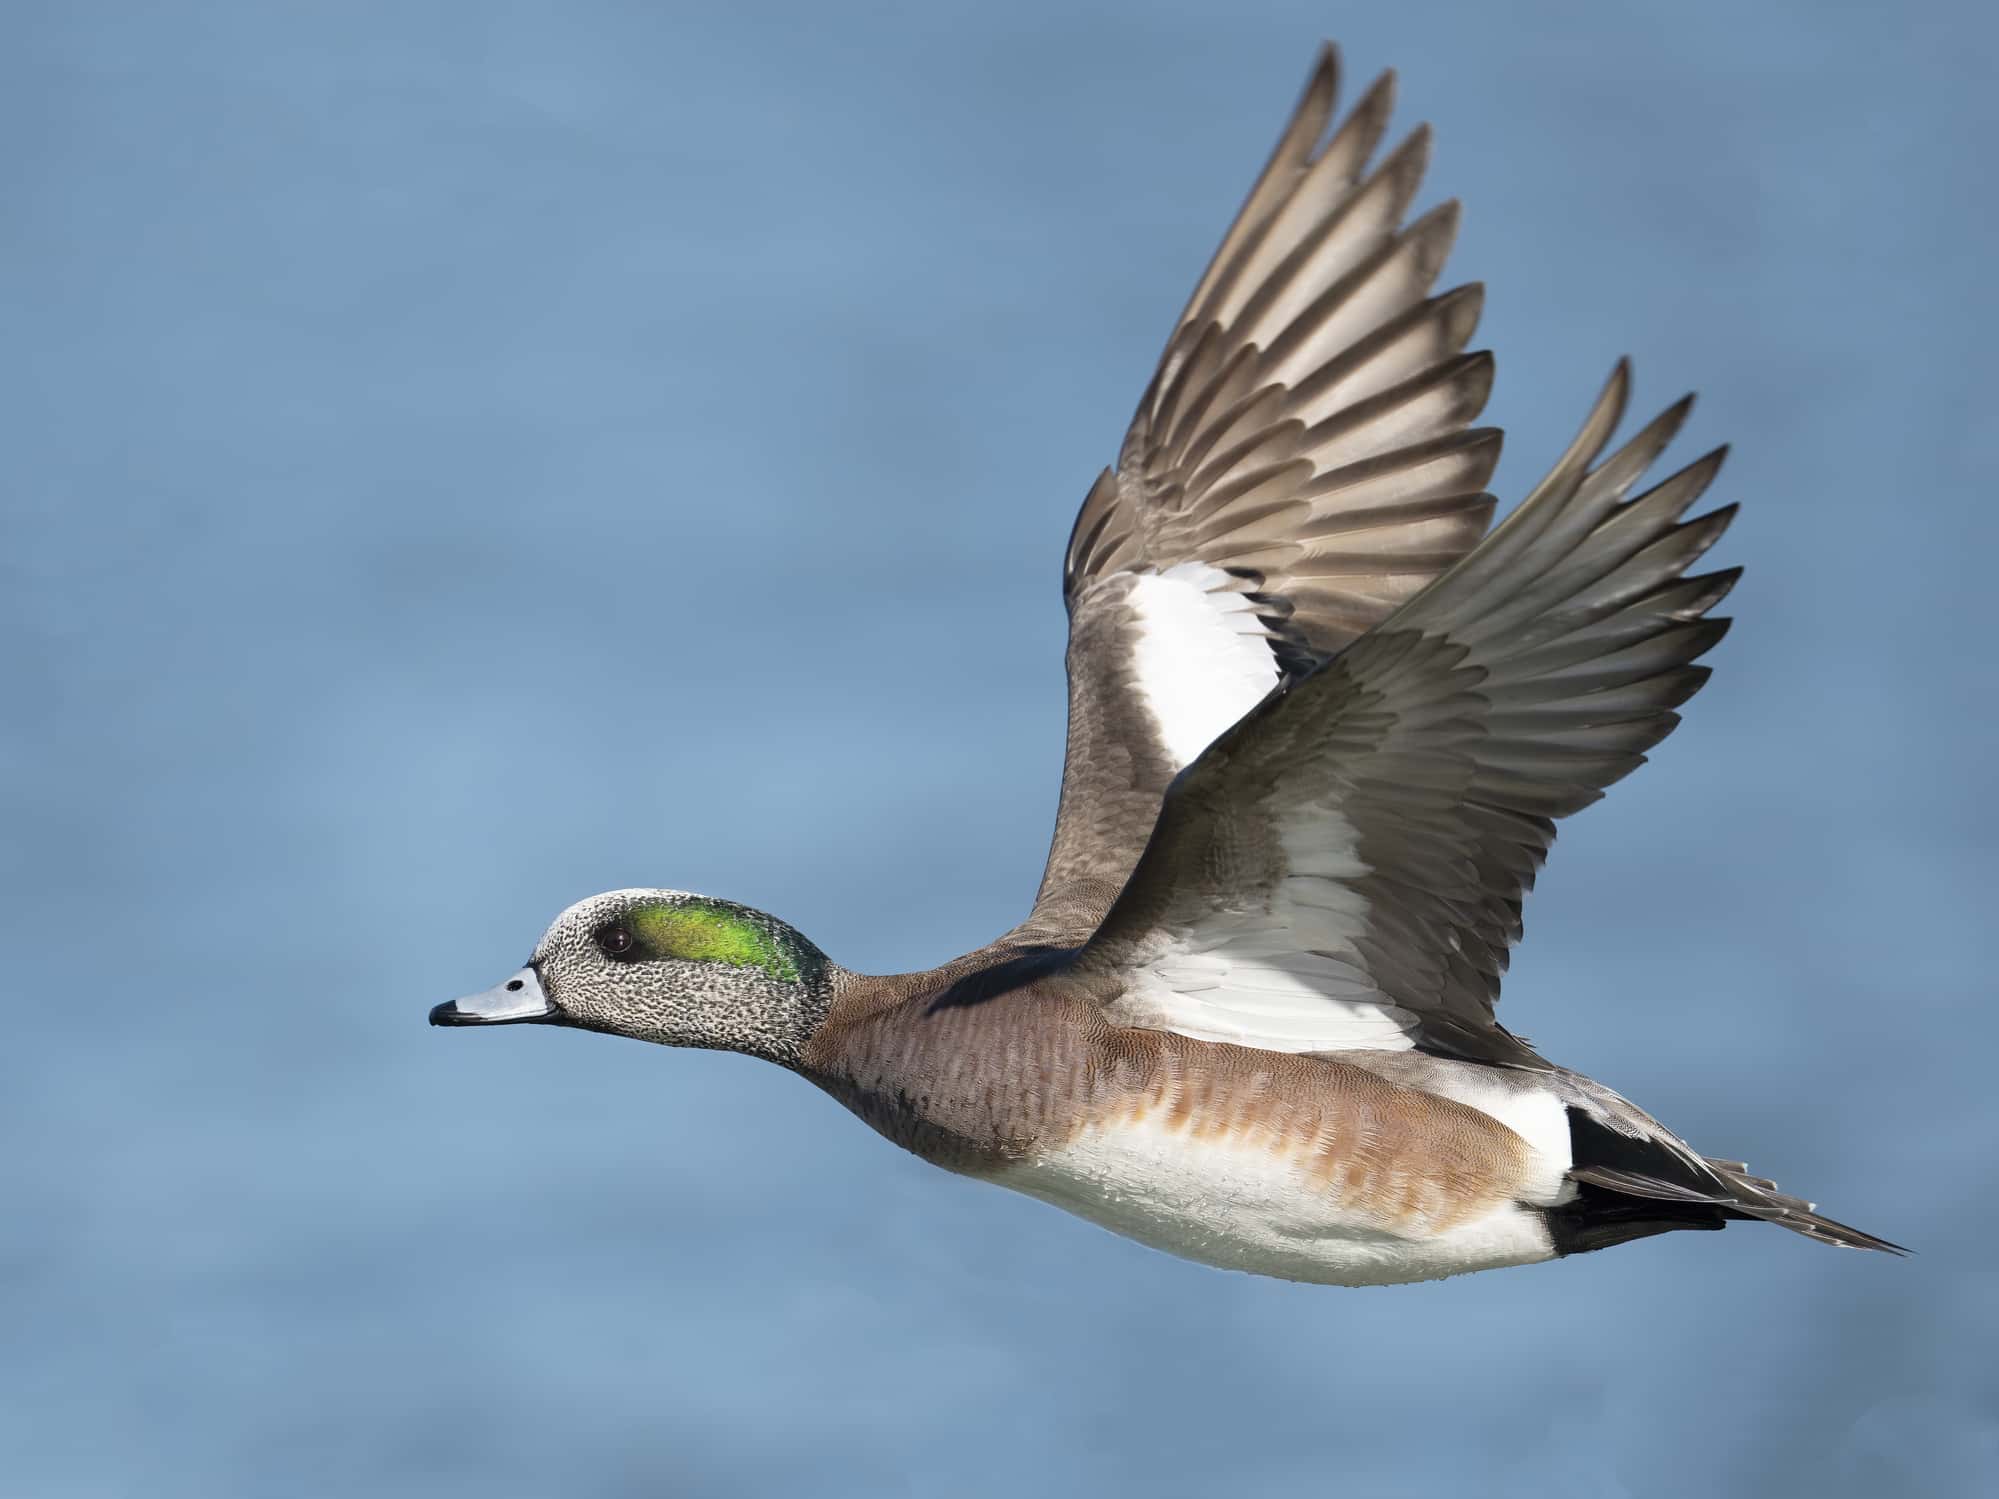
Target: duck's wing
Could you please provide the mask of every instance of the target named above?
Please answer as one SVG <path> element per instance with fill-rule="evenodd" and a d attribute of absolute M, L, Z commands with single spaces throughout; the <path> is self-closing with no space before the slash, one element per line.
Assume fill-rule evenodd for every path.
<path fill-rule="evenodd" d="M 1624 497 L 1678 429 L 1690 402 L 1683 401 L 1599 462 L 1623 409 L 1629 377 L 1621 364 L 1570 449 L 1518 509 L 1457 565 L 1330 662 L 1275 693 L 1219 738 L 1173 786 L 1144 856 L 1104 922 L 1067 971 L 1118 1022 L 1288 1052 L 1415 1046 L 1484 1061 L 1538 1064 L 1532 1050 L 1497 1024 L 1493 1011 L 1524 899 L 1562 818 L 1594 801 L 1677 725 L 1675 711 L 1709 675 L 1693 662 L 1723 636 L 1728 621 L 1706 617 L 1740 570 L 1682 576 L 1732 519 L 1732 506 L 1680 521 L 1719 468 L 1719 449 L 1627 502 Z"/>
<path fill-rule="evenodd" d="M 1466 553 L 1489 524 L 1493 500 L 1483 490 L 1500 450 L 1497 430 L 1468 430 L 1490 392 L 1491 357 L 1461 352 L 1477 321 L 1481 296 L 1476 285 L 1429 297 L 1457 227 L 1454 202 L 1403 225 L 1427 158 L 1428 132 L 1422 127 L 1370 169 L 1391 106 L 1392 76 L 1380 78 L 1334 131 L 1337 54 L 1326 46 L 1284 135 L 1184 311 L 1111 470 L 1106 470 L 1081 506 L 1065 559 L 1070 694 L 1067 757 L 1056 831 L 1034 914 L 1020 932 L 1048 942 L 1081 942 L 1101 919 L 1141 853 L 1169 780 L 1275 685 L 1328 659 Z"/>

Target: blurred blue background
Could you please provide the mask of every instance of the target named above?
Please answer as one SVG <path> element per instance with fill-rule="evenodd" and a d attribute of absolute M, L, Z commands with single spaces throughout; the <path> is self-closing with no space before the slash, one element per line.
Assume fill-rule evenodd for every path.
<path fill-rule="evenodd" d="M 0 88 L 4 156 L 5 858 L 9 1015 L 0 1062 L 0 1491 L 10 1495 L 1400 1495 L 1987 1494 L 1999 1475 L 1993 981 L 1992 286 L 1995 24 L 1989 7 L 1172 4 L 672 7 L 641 3 L 63 3 L 9 4 Z M 1051 823 L 1062 735 L 1060 551 L 1075 505 L 1116 444 L 1167 327 L 1288 110 L 1320 34 L 1345 44 L 1351 79 L 1402 68 L 1401 126 L 1433 120 L 1440 143 L 1424 202 L 1462 194 L 1468 218 L 1448 280 L 1486 279 L 1508 502 L 1553 458 L 1617 353 L 1635 356 L 1645 413 L 1696 385 L 1704 400 L 1681 454 L 1736 440 L 1717 496 L 1745 505 L 1716 560 L 1749 565 L 1715 681 L 1653 765 L 1563 832 L 1509 984 L 1506 1019 L 1687 1132 L 1923 1253 L 1910 1262 L 1830 1252 L 1774 1230 L 1664 1238 L 1562 1264 L 1383 1292 L 1288 1286 L 1185 1265 L 894 1152 L 806 1085 L 761 1064 L 551 1031 L 431 1032 L 426 1008 L 510 972 L 558 908 L 604 887 L 666 883 L 766 906 L 860 969 L 921 967 L 989 939 L 1025 910 Z"/>

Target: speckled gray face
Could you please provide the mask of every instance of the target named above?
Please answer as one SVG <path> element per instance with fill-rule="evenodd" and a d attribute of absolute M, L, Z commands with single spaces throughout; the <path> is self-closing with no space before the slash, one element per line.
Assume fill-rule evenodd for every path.
<path fill-rule="evenodd" d="M 436 1024 L 558 1023 L 670 1045 L 738 1051 L 793 1065 L 830 1003 L 832 966 L 818 949 L 787 925 L 759 911 L 711 898 L 667 890 L 623 890 L 592 897 L 564 911 L 543 936 L 528 967 L 495 989 L 437 1008 L 430 1017 Z"/>

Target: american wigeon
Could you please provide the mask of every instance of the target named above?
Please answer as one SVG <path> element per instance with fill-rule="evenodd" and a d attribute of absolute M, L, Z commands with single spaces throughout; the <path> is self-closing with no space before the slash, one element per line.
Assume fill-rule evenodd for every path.
<path fill-rule="evenodd" d="M 1353 1284 L 1411 1281 L 1547 1259 L 1664 1232 L 1760 1218 L 1829 1244 L 1893 1250 L 1730 1162 L 1706 1157 L 1608 1088 L 1549 1062 L 1495 1020 L 1501 974 L 1556 821 L 1594 801 L 1672 730 L 1727 622 L 1710 616 L 1737 572 L 1686 573 L 1729 524 L 1731 507 L 1681 520 L 1720 466 L 1714 452 L 1628 498 L 1685 418 L 1684 400 L 1612 450 L 1629 383 L 1620 364 L 1555 469 L 1489 534 L 1498 431 L 1472 427 L 1491 387 L 1491 356 L 1463 352 L 1480 312 L 1476 286 L 1430 295 L 1456 229 L 1455 203 L 1403 225 L 1428 149 L 1422 128 L 1369 168 L 1390 112 L 1391 78 L 1376 82 L 1335 131 L 1336 55 L 1327 47 L 1274 153 L 1179 320 L 1118 455 L 1084 500 L 1066 552 L 1070 710 L 1065 781 L 1045 878 L 1028 919 L 992 945 L 926 972 L 875 978 L 844 970 L 783 921 L 729 902 L 667 890 L 624 890 L 587 899 L 557 917 L 524 969 L 493 990 L 434 1009 L 435 1024 L 546 1023 L 761 1056 L 806 1076 L 891 1140 L 940 1165 L 1040 1197 L 1145 1243 L 1206 1263 L 1301 1280 Z"/>

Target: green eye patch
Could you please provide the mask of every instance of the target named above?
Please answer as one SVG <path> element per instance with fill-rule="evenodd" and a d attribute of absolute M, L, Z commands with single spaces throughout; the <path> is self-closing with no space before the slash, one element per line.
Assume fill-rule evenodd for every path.
<path fill-rule="evenodd" d="M 665 958 L 757 968 L 780 982 L 799 982 L 799 964 L 780 937 L 744 910 L 720 901 L 695 900 L 680 903 L 643 906 L 629 912 L 624 920 L 634 936 L 640 958 Z"/>

